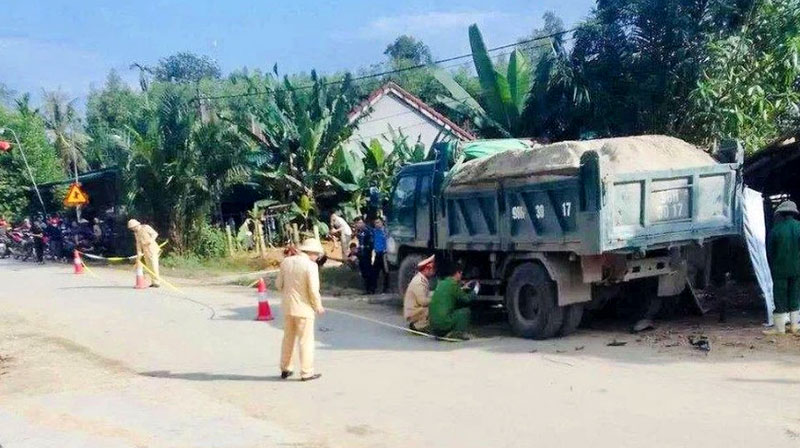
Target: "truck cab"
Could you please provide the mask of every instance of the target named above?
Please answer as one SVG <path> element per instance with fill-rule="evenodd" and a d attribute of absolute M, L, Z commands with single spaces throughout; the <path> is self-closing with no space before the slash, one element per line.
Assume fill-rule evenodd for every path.
<path fill-rule="evenodd" d="M 387 226 L 389 230 L 390 242 L 387 256 L 391 265 L 396 266 L 401 262 L 403 257 L 418 250 L 420 253 L 432 250 L 434 246 L 433 239 L 434 232 L 433 221 L 434 196 L 433 191 L 435 166 L 436 162 L 431 161 L 409 165 L 401 169 L 394 182 L 387 213 Z"/>

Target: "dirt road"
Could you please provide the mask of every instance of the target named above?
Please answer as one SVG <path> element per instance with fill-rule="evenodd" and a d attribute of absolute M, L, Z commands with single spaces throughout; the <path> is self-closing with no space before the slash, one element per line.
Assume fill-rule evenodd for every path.
<path fill-rule="evenodd" d="M 331 311 L 317 321 L 317 368 L 325 376 L 319 381 L 308 383 L 276 380 L 281 318 L 269 323 L 255 322 L 255 293 L 240 287 L 186 287 L 188 299 L 167 289 L 134 290 L 132 274 L 93 268 L 98 277 L 71 275 L 69 266 L 36 266 L 2 260 L 0 266 L 0 444 L 4 447 L 261 447 L 278 446 L 341 447 L 497 447 L 564 446 L 621 447 L 751 446 L 796 447 L 800 442 L 800 358 L 791 341 L 779 341 L 775 350 L 750 349 L 749 342 L 719 344 L 708 354 L 688 347 L 607 330 L 580 331 L 569 338 L 539 342 L 510 337 L 502 325 L 481 331 L 482 338 L 459 344 L 436 342 Z M 396 309 L 357 301 L 328 298 L 325 306 L 392 323 L 401 323 Z M 628 342 L 622 347 L 606 346 L 613 339 Z M 736 338 L 759 335 L 756 327 Z"/>

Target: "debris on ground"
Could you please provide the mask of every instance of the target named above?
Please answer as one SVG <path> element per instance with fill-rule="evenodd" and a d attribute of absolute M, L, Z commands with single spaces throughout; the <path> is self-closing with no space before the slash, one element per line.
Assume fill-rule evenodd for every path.
<path fill-rule="evenodd" d="M 699 350 L 707 352 L 711 352 L 711 343 L 707 336 L 702 335 L 696 337 L 691 334 L 688 338 L 690 344 Z"/>
<path fill-rule="evenodd" d="M 586 347 L 584 346 L 577 346 L 576 348 L 575 346 L 575 351 L 580 351 L 584 349 Z"/>
<path fill-rule="evenodd" d="M 625 341 L 619 341 L 615 339 L 607 344 L 606 343 L 607 346 L 614 347 L 624 346 L 628 343 Z"/>
<path fill-rule="evenodd" d="M 634 324 L 631 330 L 632 333 L 639 333 L 644 331 L 656 329 L 653 321 L 645 318 L 646 319 L 641 319 Z"/>

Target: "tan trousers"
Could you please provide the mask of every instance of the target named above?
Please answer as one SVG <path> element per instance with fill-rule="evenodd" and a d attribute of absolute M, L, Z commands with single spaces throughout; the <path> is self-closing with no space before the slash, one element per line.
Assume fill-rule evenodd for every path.
<path fill-rule="evenodd" d="M 314 374 L 313 364 L 314 360 L 314 346 L 315 342 L 314 331 L 314 318 L 306 318 L 291 316 L 284 316 L 284 335 L 282 345 L 281 358 L 280 365 L 281 371 L 290 371 L 295 345 L 299 345 L 299 353 L 301 369 L 301 378 L 309 377 Z"/>
<path fill-rule="evenodd" d="M 160 275 L 159 264 L 160 249 L 155 249 L 151 248 L 145 250 L 142 258 L 144 259 L 148 266 L 156 276 L 150 275 L 152 284 L 157 285 L 159 284 Z"/>

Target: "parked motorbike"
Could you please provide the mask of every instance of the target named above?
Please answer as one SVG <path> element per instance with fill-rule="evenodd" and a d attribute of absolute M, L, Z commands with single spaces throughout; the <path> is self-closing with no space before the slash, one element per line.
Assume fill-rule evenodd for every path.
<path fill-rule="evenodd" d="M 11 255 L 9 247 L 11 242 L 10 238 L 6 234 L 0 236 L 0 259 L 6 258 Z"/>
<path fill-rule="evenodd" d="M 35 258 L 33 238 L 29 232 L 18 230 L 12 230 L 9 235 L 11 240 L 9 250 L 14 259 L 25 261 Z"/>

